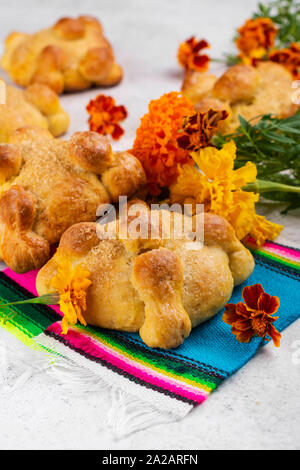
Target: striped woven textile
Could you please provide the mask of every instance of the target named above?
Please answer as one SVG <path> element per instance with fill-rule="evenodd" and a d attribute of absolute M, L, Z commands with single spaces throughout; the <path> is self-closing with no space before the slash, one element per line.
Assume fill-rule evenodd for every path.
<path fill-rule="evenodd" d="M 259 338 L 253 338 L 249 344 L 239 344 L 230 331 L 230 327 L 223 322 L 221 312 L 209 321 L 194 329 L 188 339 L 177 349 L 167 351 L 147 348 L 137 334 L 105 330 L 99 328 L 78 326 L 71 328 L 66 336 L 61 335 L 59 308 L 40 305 L 24 305 L 14 309 L 9 315 L 4 311 L 0 315 L 7 315 L 5 322 L 2 318 L 1 325 L 30 347 L 40 349 L 55 357 L 67 359 L 96 374 L 109 384 L 120 389 L 149 403 L 162 412 L 169 412 L 178 417 L 182 417 L 192 408 L 202 403 L 221 382 L 247 362 L 265 342 Z M 245 284 L 234 289 L 231 302 L 241 301 L 242 288 L 247 284 L 261 283 L 267 292 L 280 298 L 279 318 L 275 325 L 281 331 L 300 316 L 300 250 L 270 242 L 266 243 L 263 248 L 257 249 L 250 239 L 249 245 L 253 252 L 256 263 L 255 271 Z M 35 284 L 36 271 L 20 276 L 7 268 L 0 275 L 0 294 L 1 302 L 22 300 L 36 295 Z"/>

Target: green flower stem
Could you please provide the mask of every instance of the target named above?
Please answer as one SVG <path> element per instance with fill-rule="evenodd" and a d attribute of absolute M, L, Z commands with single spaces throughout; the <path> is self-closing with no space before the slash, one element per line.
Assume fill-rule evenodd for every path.
<path fill-rule="evenodd" d="M 30 304 L 39 304 L 50 305 L 54 305 L 59 303 L 59 295 L 58 293 L 55 293 L 51 294 L 46 294 L 42 296 L 31 299 L 27 299 L 27 300 L 8 303 L 2 304 L 1 303 L 0 308 L 17 305 Z"/>
<path fill-rule="evenodd" d="M 210 58 L 210 61 L 213 62 L 226 64 L 226 58 L 222 59 L 218 58 Z"/>
<path fill-rule="evenodd" d="M 300 194 L 300 187 L 288 185 L 270 181 L 257 179 L 252 183 L 248 183 L 243 189 L 247 191 L 256 192 L 262 194 L 260 193 L 269 192 L 287 192 Z"/>

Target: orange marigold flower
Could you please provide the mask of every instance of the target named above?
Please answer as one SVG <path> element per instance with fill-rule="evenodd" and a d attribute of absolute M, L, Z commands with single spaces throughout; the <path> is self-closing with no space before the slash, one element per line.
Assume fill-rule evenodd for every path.
<path fill-rule="evenodd" d="M 196 151 L 209 145 L 212 138 L 217 130 L 219 121 L 226 119 L 228 117 L 228 113 L 226 110 L 218 111 L 211 109 L 209 111 L 204 113 L 198 112 L 184 119 L 182 129 L 183 133 L 177 140 L 179 147 L 180 147 L 189 151 Z"/>
<path fill-rule="evenodd" d="M 194 107 L 189 99 L 177 92 L 170 92 L 157 99 L 150 102 L 148 108 L 148 113 L 141 119 L 141 123 L 136 133 L 136 138 L 131 151 L 141 162 L 147 175 L 148 184 L 150 193 L 154 195 L 158 195 L 163 187 L 168 186 L 176 181 L 179 172 L 178 165 L 189 164 L 193 165 L 193 161 L 186 150 L 179 147 L 177 140 L 180 135 L 180 131 L 184 117 L 194 113 Z"/>
<path fill-rule="evenodd" d="M 89 120 L 89 126 L 91 131 L 94 131 L 104 135 L 111 135 L 113 139 L 117 140 L 124 134 L 124 130 L 122 128 L 118 123 L 126 118 L 128 114 L 126 108 L 123 106 L 116 106 L 115 101 L 112 97 L 103 95 L 98 95 L 95 99 L 90 101 L 86 108 L 90 115 Z"/>
<path fill-rule="evenodd" d="M 245 287 L 242 294 L 244 302 L 239 302 L 236 304 L 227 304 L 223 316 L 223 321 L 227 324 L 231 325 L 231 330 L 239 342 L 248 343 L 252 337 L 256 335 L 269 342 L 268 336 L 272 339 L 276 347 L 280 346 L 281 335 L 276 329 L 273 324 L 278 318 L 271 315 L 277 312 L 280 304 L 279 298 L 275 296 L 271 296 L 265 292 L 260 283 L 254 285 Z"/>
<path fill-rule="evenodd" d="M 240 57 L 244 63 L 251 64 L 253 60 L 262 58 L 274 44 L 275 38 L 278 31 L 273 22 L 270 18 L 258 18 L 254 19 L 248 19 L 243 26 L 238 29 L 239 36 L 236 40 L 236 44 L 240 52 Z"/>
<path fill-rule="evenodd" d="M 276 62 L 280 64 L 289 70 L 295 79 L 300 79 L 300 44 L 293 42 L 289 48 L 285 48 L 280 50 L 275 50 L 270 53 L 268 57 L 269 60 Z"/>
<path fill-rule="evenodd" d="M 194 36 L 180 44 L 177 55 L 179 64 L 187 69 L 200 71 L 204 72 L 208 69 L 210 60 L 209 56 L 200 53 L 202 50 L 210 47 L 209 43 L 204 39 L 197 41 Z"/>

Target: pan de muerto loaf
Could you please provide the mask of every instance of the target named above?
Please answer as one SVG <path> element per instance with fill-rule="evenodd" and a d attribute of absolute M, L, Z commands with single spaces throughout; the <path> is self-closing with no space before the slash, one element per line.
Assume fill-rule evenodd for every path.
<path fill-rule="evenodd" d="M 74 134 L 69 141 L 56 139 L 47 131 L 40 128 L 26 127 L 17 130 L 13 133 L 8 144 L 0 144 L 0 256 L 15 272 L 25 272 L 42 266 L 50 258 L 49 246 L 59 241 L 63 232 L 74 223 L 97 220 L 97 208 L 100 204 L 118 201 L 119 196 L 133 196 L 145 183 L 145 174 L 139 161 L 128 152 L 113 152 L 108 139 L 94 132 L 79 132 Z"/>
<path fill-rule="evenodd" d="M 81 16 L 77 18 L 62 18 L 53 26 L 32 34 L 13 32 L 6 39 L 4 52 L 1 62 L 3 69 L 7 71 L 17 84 L 25 87 L 33 83 L 44 83 L 58 93 L 65 91 L 75 91 L 89 88 L 93 85 L 104 86 L 111 86 L 119 83 L 122 78 L 123 73 L 121 68 L 115 61 L 112 47 L 103 34 L 102 26 L 96 18 L 89 16 Z"/>
<path fill-rule="evenodd" d="M 150 211 L 144 202 L 138 202 L 137 216 L 128 216 L 128 226 L 138 218 L 140 238 L 120 238 L 122 222 L 117 221 L 116 237 L 104 237 L 104 233 L 114 233 L 109 231 L 112 221 L 105 225 L 94 223 L 81 223 L 72 226 L 63 234 L 57 252 L 40 271 L 37 278 L 37 291 L 41 295 L 54 291 L 51 281 L 57 273 L 58 268 L 67 260 L 74 267 L 79 264 L 90 273 L 91 284 L 87 291 L 87 308 L 83 316 L 89 324 L 105 328 L 135 332 L 139 332 L 142 339 L 149 347 L 171 348 L 180 345 L 189 334 L 192 328 L 209 319 L 224 307 L 229 300 L 234 286 L 246 280 L 253 271 L 254 263 L 252 255 L 236 237 L 233 228 L 221 217 L 209 213 L 193 216 L 192 223 L 196 227 L 192 232 L 197 232 L 197 222 L 204 223 L 204 242 L 203 246 L 191 233 L 180 238 L 175 235 L 187 216 L 166 210 Z M 146 238 L 145 233 L 156 233 L 155 237 Z"/>

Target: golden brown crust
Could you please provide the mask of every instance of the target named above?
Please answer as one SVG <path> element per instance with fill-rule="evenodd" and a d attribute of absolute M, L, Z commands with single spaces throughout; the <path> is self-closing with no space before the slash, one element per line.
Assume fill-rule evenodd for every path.
<path fill-rule="evenodd" d="M 18 128 L 11 134 L 9 139 L 9 143 L 21 146 L 24 145 L 29 144 L 32 142 L 42 142 L 48 140 L 53 140 L 53 135 L 47 130 L 37 126 L 24 126 L 19 128 Z"/>
<path fill-rule="evenodd" d="M 88 171 L 92 171 L 98 174 L 101 174 L 111 166 L 113 161 L 113 155 L 111 146 L 107 138 L 95 132 L 76 132 L 71 138 L 69 144 L 69 153 L 71 157 L 79 166 Z"/>
<path fill-rule="evenodd" d="M 268 107 L 270 102 L 274 108 L 273 113 L 279 115 L 284 118 L 294 115 L 299 107 L 299 104 L 293 103 L 292 98 L 293 91 L 292 84 L 293 78 L 288 70 L 279 64 L 272 62 L 262 62 L 257 65 L 257 70 L 260 75 L 260 86 L 258 94 L 257 93 L 256 103 L 258 114 L 262 114 L 262 109 Z"/>
<path fill-rule="evenodd" d="M 11 134 L 18 128 L 29 125 L 32 126 L 38 126 L 51 132 L 53 136 L 59 136 L 66 132 L 70 122 L 68 114 L 61 107 L 57 94 L 47 86 L 39 84 L 29 85 L 26 91 L 20 90 L 12 86 L 6 85 L 6 104 L 0 106 L 0 142 L 9 142 Z"/>
<path fill-rule="evenodd" d="M 259 81 L 259 75 L 254 67 L 245 65 L 236 65 L 229 68 L 214 84 L 212 92 L 213 96 L 222 101 L 226 101 L 232 103 L 232 104 L 239 101 L 251 101 L 255 94 Z"/>
<path fill-rule="evenodd" d="M 88 323 L 99 327 L 128 331 L 139 331 L 144 342 L 151 347 L 169 348 L 178 346 L 189 334 L 191 328 L 208 319 L 221 310 L 230 299 L 234 285 L 243 281 L 251 274 L 254 265 L 252 254 L 236 239 L 233 228 L 221 217 L 211 214 L 204 214 L 204 231 L 205 243 L 203 248 L 190 233 L 186 237 L 176 238 L 176 230 L 185 217 L 178 213 L 169 214 L 164 210 L 151 212 L 144 202 L 134 200 L 128 209 L 130 221 L 134 220 L 134 213 L 130 214 L 130 209 L 136 204 L 136 217 L 142 227 L 156 226 L 158 238 L 143 238 L 143 231 L 138 239 L 123 239 L 117 229 L 113 240 L 97 238 L 98 224 L 83 223 L 72 226 L 63 235 L 57 252 L 39 272 L 37 280 L 37 289 L 40 295 L 51 291 L 51 278 L 56 274 L 58 265 L 66 258 L 74 264 L 79 263 L 89 271 L 92 282 L 87 294 L 87 310 L 85 317 Z M 171 219 L 171 233 L 167 238 L 167 226 Z M 155 215 L 150 224 L 145 215 Z"/>
<path fill-rule="evenodd" d="M 112 49 L 105 44 L 101 47 L 97 47 L 89 50 L 81 60 L 80 62 L 79 69 L 84 78 L 88 80 L 97 84 L 101 84 L 106 78 L 109 74 L 113 66 L 114 61 Z"/>
<path fill-rule="evenodd" d="M 182 92 L 195 104 L 205 97 L 209 96 L 214 85 L 218 78 L 214 75 L 208 74 L 191 70 L 190 70 L 186 72 L 182 86 Z"/>
<path fill-rule="evenodd" d="M 192 81 L 187 80 L 183 91 L 187 96 L 193 95 L 196 110 L 203 112 L 207 109 L 208 105 L 217 106 L 213 109 L 220 109 L 223 103 L 223 109 L 229 110 L 229 116 L 221 125 L 218 130 L 224 134 L 233 132 L 239 125 L 239 115 L 242 115 L 245 119 L 254 121 L 259 119 L 262 114 L 272 114 L 280 116 L 284 118 L 294 114 L 300 106 L 292 102 L 292 76 L 284 67 L 279 64 L 266 61 L 258 64 L 256 68 L 246 65 L 237 65 L 229 68 L 209 89 L 207 85 L 210 76 L 208 75 L 207 82 L 203 79 L 197 82 L 196 78 Z"/>
<path fill-rule="evenodd" d="M 111 167 L 104 172 L 102 176 L 102 182 L 109 193 L 113 202 L 117 202 L 120 195 L 127 195 L 130 197 L 134 195 L 138 190 L 146 184 L 146 177 L 143 169 L 139 161 L 133 155 L 128 152 L 116 152 Z"/>
<path fill-rule="evenodd" d="M 221 101 L 216 98 L 210 97 L 212 98 L 206 98 L 200 99 L 202 100 L 195 104 L 195 110 L 202 113 L 205 113 L 209 111 L 209 109 L 213 109 L 217 111 L 221 111 L 225 109 L 228 113 L 230 113 L 230 109 L 229 105 L 225 102 Z"/>
<path fill-rule="evenodd" d="M 33 225 L 35 213 L 35 202 L 31 194 L 25 191 L 22 187 L 16 185 L 3 193 L 1 197 L 0 215 L 1 221 L 4 224 L 11 230 L 25 231 L 30 229 Z"/>
<path fill-rule="evenodd" d="M 37 107 L 43 114 L 48 116 L 57 112 L 59 105 L 59 100 L 57 94 L 53 90 L 46 86 L 38 84 L 31 84 L 24 92 L 26 99 Z"/>
<path fill-rule="evenodd" d="M 62 18 L 53 26 L 31 35 L 26 35 L 19 33 L 13 33 L 5 40 L 5 50 L 1 63 L 2 67 L 6 70 L 17 84 L 24 86 L 34 83 L 38 83 L 47 85 L 59 94 L 65 91 L 75 91 L 88 88 L 93 85 L 110 86 L 119 83 L 123 75 L 121 67 L 116 64 L 112 48 L 103 35 L 102 27 L 96 18 L 85 16 L 80 16 L 76 18 Z"/>
<path fill-rule="evenodd" d="M 204 213 L 204 243 L 208 246 L 216 246 L 220 247 L 225 251 L 229 258 L 229 262 L 234 282 L 234 285 L 238 285 L 245 281 L 252 274 L 254 267 L 254 260 L 250 252 L 236 237 L 233 227 L 223 218 L 214 214 L 208 213 Z"/>
<path fill-rule="evenodd" d="M 29 271 L 45 263 L 49 257 L 49 245 L 47 241 L 32 231 L 35 215 L 35 201 L 31 194 L 27 192 L 20 186 L 14 186 L 1 195 L 0 206 L 0 227 L 2 227 L 1 234 L 1 247 L 0 252 L 3 259 L 11 268 L 17 272 L 24 272 Z"/>
<path fill-rule="evenodd" d="M 7 253 L 8 236 L 2 237 L 2 233 L 12 230 L 6 211 L 15 219 L 19 221 L 18 226 L 21 220 L 19 212 L 25 213 L 26 203 L 29 199 L 33 201 L 36 209 L 32 218 L 26 215 L 29 225 L 26 229 L 31 231 L 31 239 L 35 233 L 37 238 L 45 240 L 47 244 L 57 243 L 65 230 L 75 223 L 95 221 L 97 217 L 97 209 L 99 205 L 110 203 L 111 199 L 101 180 L 101 173 L 114 164 L 115 158 L 107 138 L 91 132 L 76 133 L 69 142 L 52 138 L 49 132 L 40 128 L 33 128 L 25 127 L 15 131 L 11 137 L 12 144 L 0 145 L 0 178 L 2 182 L 0 201 L 1 210 L 0 221 L 0 253 Z M 119 186 L 120 191 L 114 186 L 115 196 L 132 194 L 144 184 L 145 176 L 140 162 L 136 160 L 136 166 L 132 165 L 124 170 L 126 174 L 126 180 L 131 181 L 132 185 L 127 184 L 128 193 L 123 193 L 124 185 Z M 14 237 L 14 243 L 20 242 L 18 253 L 19 267 L 16 260 L 11 264 L 11 258 L 6 255 L 5 261 L 17 271 L 24 271 L 29 264 L 27 258 L 26 247 L 23 242 L 25 228 L 22 228 L 22 237 L 19 230 Z M 46 260 L 45 256 L 31 257 L 37 263 L 34 267 L 31 263 L 29 269 L 39 268 Z M 18 203 L 15 207 L 15 214 L 12 213 L 12 196 L 16 191 L 18 186 Z M 119 170 L 120 179 L 122 175 L 122 166 Z M 25 261 L 21 260 L 22 249 Z M 131 160 L 136 159 L 131 155 Z M 130 176 L 131 171 L 134 175 Z"/>
<path fill-rule="evenodd" d="M 231 244 L 237 240 L 235 234 L 233 227 L 223 218 L 217 215 L 210 213 L 205 213 L 203 214 L 198 214 L 193 217 L 195 221 L 200 217 L 204 217 L 204 243 L 208 246 L 220 246 L 224 251 L 229 252 Z"/>
<path fill-rule="evenodd" d="M 149 347 L 157 347 L 168 349 L 180 345 L 190 333 L 191 329 L 191 322 L 189 317 L 182 304 L 183 278 L 183 269 L 179 257 L 174 253 L 166 249 L 162 248 L 158 250 L 152 250 L 135 258 L 133 267 L 132 280 L 134 286 L 145 304 L 145 320 L 139 331 L 142 339 Z"/>
<path fill-rule="evenodd" d="M 78 39 L 83 37 L 85 32 L 84 22 L 79 19 L 65 17 L 58 20 L 54 27 L 55 32 L 63 38 L 70 40 L 73 40 Z"/>
<path fill-rule="evenodd" d="M 12 177 L 18 174 L 19 172 L 22 160 L 21 154 L 19 150 L 16 146 L 4 144 L 0 144 L 0 184 L 3 184 L 7 180 Z"/>
<path fill-rule="evenodd" d="M 37 58 L 37 62 L 35 70 L 30 82 L 31 84 L 33 83 L 42 84 L 46 85 L 60 95 L 63 91 L 64 87 L 64 83 L 62 71 L 65 65 L 66 61 L 66 55 L 61 47 L 53 45 L 49 45 L 42 49 Z"/>
<path fill-rule="evenodd" d="M 64 255 L 68 256 L 68 254 L 73 257 L 80 257 L 88 253 L 91 249 L 99 244 L 99 239 L 97 233 L 97 225 L 93 222 L 85 222 L 73 225 L 64 232 L 60 240 L 60 249 L 64 251 Z"/>

